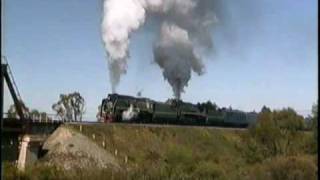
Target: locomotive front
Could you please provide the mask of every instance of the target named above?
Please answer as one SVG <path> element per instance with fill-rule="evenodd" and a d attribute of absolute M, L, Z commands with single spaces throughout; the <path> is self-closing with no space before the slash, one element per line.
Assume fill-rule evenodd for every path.
<path fill-rule="evenodd" d="M 114 112 L 116 101 L 117 98 L 114 95 L 110 94 L 109 94 L 107 98 L 103 99 L 102 102 L 100 112 L 100 121 L 105 122 L 110 122 L 114 121 L 115 116 Z"/>

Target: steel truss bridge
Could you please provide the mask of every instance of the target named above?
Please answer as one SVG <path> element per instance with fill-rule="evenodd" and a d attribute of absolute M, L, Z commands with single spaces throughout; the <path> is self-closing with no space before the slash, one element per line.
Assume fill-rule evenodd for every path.
<path fill-rule="evenodd" d="M 13 74 L 6 58 L 7 57 L 1 56 L 1 81 L 0 79 L 1 102 L 1 157 L 3 161 L 16 161 L 20 160 L 20 156 L 21 142 L 23 141 L 24 137 L 28 136 L 30 140 L 28 150 L 36 149 L 36 154 L 40 153 L 39 152 L 39 148 L 43 142 L 44 138 L 50 134 L 58 127 L 65 122 L 60 120 L 55 116 L 50 114 L 45 116 L 30 116 L 24 104 L 14 79 Z M 5 83 L 7 84 L 9 91 L 14 103 L 15 110 L 17 115 L 9 115 L 6 113 L 4 113 L 4 89 Z"/>

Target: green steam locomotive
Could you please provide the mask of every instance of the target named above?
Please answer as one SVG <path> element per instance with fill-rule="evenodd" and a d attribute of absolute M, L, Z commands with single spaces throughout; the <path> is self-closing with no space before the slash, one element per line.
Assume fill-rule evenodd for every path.
<path fill-rule="evenodd" d="M 176 100 L 169 100 L 166 102 L 159 102 L 146 98 L 139 98 L 130 96 L 115 94 L 109 94 L 107 98 L 102 101 L 100 112 L 100 121 L 107 122 L 120 122 L 143 123 L 164 124 L 187 125 L 216 126 L 242 127 L 246 127 L 251 123 L 255 121 L 256 117 L 256 113 L 247 113 L 240 111 L 223 108 L 217 108 L 206 103 L 199 104 L 194 104 Z"/>

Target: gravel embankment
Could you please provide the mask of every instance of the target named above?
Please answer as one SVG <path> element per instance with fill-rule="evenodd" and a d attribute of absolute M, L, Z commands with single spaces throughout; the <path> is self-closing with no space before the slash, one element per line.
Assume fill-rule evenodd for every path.
<path fill-rule="evenodd" d="M 69 169 L 80 168 L 80 169 L 89 167 L 92 168 L 94 167 L 99 168 L 110 168 L 119 169 L 120 167 L 114 156 L 93 142 L 87 137 L 83 135 L 68 128 L 61 126 L 46 140 L 43 146 L 43 149 L 48 151 L 43 160 L 50 165 L 54 165 L 62 168 L 67 170 Z"/>

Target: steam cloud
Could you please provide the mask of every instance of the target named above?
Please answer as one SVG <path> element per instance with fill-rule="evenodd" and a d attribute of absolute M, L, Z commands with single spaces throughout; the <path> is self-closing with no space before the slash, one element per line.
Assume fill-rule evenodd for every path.
<path fill-rule="evenodd" d="M 139 113 L 139 109 L 135 109 L 131 103 L 129 107 L 126 111 L 123 111 L 122 116 L 122 120 L 124 121 L 128 121 L 132 120 L 132 119 L 137 117 Z"/>
<path fill-rule="evenodd" d="M 163 23 L 161 30 L 160 39 L 156 44 L 154 48 L 154 52 L 155 60 L 159 66 L 163 69 L 163 74 L 164 78 L 168 80 L 169 83 L 172 87 L 175 97 L 179 99 L 180 98 L 180 94 L 183 90 L 184 86 L 186 86 L 191 77 L 191 70 L 199 74 L 199 75 L 203 73 L 203 65 L 201 59 L 195 54 L 192 43 L 189 38 L 187 30 L 182 29 L 175 25 L 171 25 L 167 23 Z"/>
<path fill-rule="evenodd" d="M 111 79 L 112 91 L 115 92 L 117 86 L 120 81 L 121 75 L 126 73 L 130 39 L 131 34 L 145 23 L 146 17 L 153 16 L 158 16 L 157 20 L 161 27 L 159 36 L 153 46 L 154 59 L 163 71 L 163 75 L 172 87 L 175 97 L 179 99 L 184 89 L 188 84 L 193 70 L 198 76 L 204 73 L 205 68 L 200 55 L 201 50 L 212 48 L 212 38 L 210 33 L 210 29 L 217 19 L 213 11 L 213 7 L 216 0 L 105 0 L 102 25 L 102 36 L 108 58 L 108 65 Z"/>

